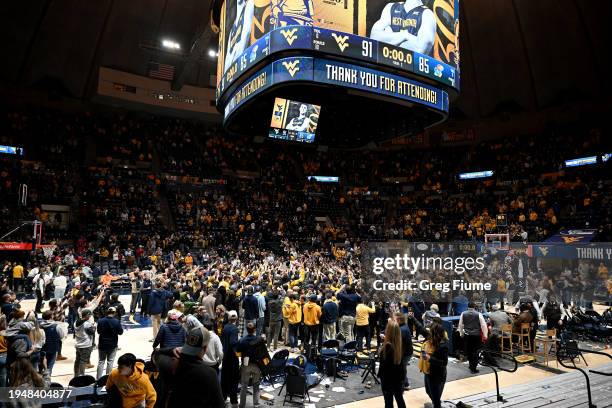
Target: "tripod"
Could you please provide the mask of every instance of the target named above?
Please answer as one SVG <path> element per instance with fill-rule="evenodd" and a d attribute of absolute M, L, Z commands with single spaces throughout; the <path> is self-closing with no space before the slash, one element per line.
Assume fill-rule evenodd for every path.
<path fill-rule="evenodd" d="M 366 364 L 365 369 L 361 376 L 362 376 L 362 384 L 367 380 L 368 376 L 372 376 L 376 384 L 381 384 L 376 374 L 376 362 L 378 359 L 380 348 L 378 345 L 376 353 L 370 353 L 369 358 Z"/>

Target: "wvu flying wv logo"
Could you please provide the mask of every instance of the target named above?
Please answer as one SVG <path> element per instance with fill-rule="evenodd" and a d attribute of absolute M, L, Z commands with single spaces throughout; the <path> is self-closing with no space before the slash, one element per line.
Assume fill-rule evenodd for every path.
<path fill-rule="evenodd" d="M 538 248 L 541 253 L 543 256 L 547 256 L 548 254 L 549 248 L 547 247 L 540 247 Z"/>
<path fill-rule="evenodd" d="M 342 53 L 349 45 L 349 43 L 347 43 L 348 37 L 347 35 L 339 35 L 335 33 L 330 34 L 332 35 L 341 51 Z"/>
<path fill-rule="evenodd" d="M 291 44 L 298 38 L 296 34 L 298 30 L 298 28 L 294 28 L 292 29 L 283 29 L 282 28 L 281 33 L 286 40 L 289 45 L 293 45 Z"/>
<path fill-rule="evenodd" d="M 286 61 L 282 62 L 282 64 L 286 69 L 291 76 L 292 78 L 300 69 L 299 65 L 300 61 L 300 60 L 297 59 L 290 62 Z"/>

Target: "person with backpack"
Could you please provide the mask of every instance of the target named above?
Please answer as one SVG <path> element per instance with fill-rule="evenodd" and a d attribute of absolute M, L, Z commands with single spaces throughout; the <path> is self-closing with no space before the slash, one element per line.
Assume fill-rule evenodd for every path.
<path fill-rule="evenodd" d="M 99 357 L 97 369 L 97 378 L 99 379 L 102 375 L 105 363 L 106 363 L 106 374 L 110 374 L 114 361 L 118 346 L 118 336 L 123 334 L 123 328 L 120 322 L 117 318 L 117 313 L 115 307 L 112 306 L 107 308 L 105 317 L 101 318 L 98 322 L 97 327 L 97 331 L 99 335 L 98 344 L 98 349 Z"/>

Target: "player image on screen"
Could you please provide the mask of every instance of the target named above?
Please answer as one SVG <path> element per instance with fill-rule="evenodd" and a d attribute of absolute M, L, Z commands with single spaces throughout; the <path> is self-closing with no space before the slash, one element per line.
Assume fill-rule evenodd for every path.
<path fill-rule="evenodd" d="M 226 48 L 227 50 L 224 63 L 224 71 L 227 71 L 228 69 L 244 51 L 248 46 L 249 44 L 251 28 L 254 14 L 254 0 L 236 0 L 236 16 L 229 31 Z"/>
<path fill-rule="evenodd" d="M 313 25 L 313 0 L 272 0 L 272 26 L 276 28 L 294 25 L 298 25 L 309 26 Z"/>
<path fill-rule="evenodd" d="M 379 19 L 372 27 L 370 38 L 424 54 L 431 55 L 436 34 L 436 20 L 433 11 L 424 5 L 421 0 L 407 0 L 403 2 L 396 2 L 388 3 L 384 8 Z"/>
<path fill-rule="evenodd" d="M 286 126 L 286 130 L 291 130 L 303 132 L 307 132 L 312 126 L 312 125 L 309 113 L 309 105 L 302 103 L 299 107 L 299 114 L 297 117 L 291 118 Z"/>

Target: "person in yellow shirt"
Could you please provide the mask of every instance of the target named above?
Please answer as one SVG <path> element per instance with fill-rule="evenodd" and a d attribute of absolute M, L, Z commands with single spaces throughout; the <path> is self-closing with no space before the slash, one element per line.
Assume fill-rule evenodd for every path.
<path fill-rule="evenodd" d="M 184 259 L 186 265 L 189 266 L 191 266 L 193 263 L 193 258 L 189 252 Z"/>
<path fill-rule="evenodd" d="M 321 307 L 316 303 L 317 299 L 317 294 L 312 294 L 309 299 L 309 300 L 303 307 L 303 312 L 305 328 L 304 337 L 304 350 L 309 359 L 310 357 L 310 346 L 316 346 L 319 338 L 319 327 L 321 315 L 322 314 Z"/>
<path fill-rule="evenodd" d="M 17 292 L 21 291 L 23 287 L 23 276 L 24 270 L 22 265 L 18 263 L 15 263 L 15 264 L 12 271 L 13 275 L 12 274 L 13 280 L 13 289 L 16 293 Z"/>
<path fill-rule="evenodd" d="M 124 408 L 134 408 L 139 407 L 154 408 L 157 397 L 156 392 L 148 377 L 144 372 L 144 363 L 136 361 L 136 357 L 132 353 L 127 353 L 119 357 L 118 362 L 118 367 L 113 369 L 106 382 L 106 389 L 111 396 L 114 389 L 121 397 L 122 403 L 116 404 L 118 401 L 111 401 L 116 403 L 111 406 L 121 406 Z"/>
<path fill-rule="evenodd" d="M 371 346 L 371 335 L 369 325 L 369 314 L 375 313 L 374 305 L 373 301 L 371 306 L 366 305 L 363 296 L 356 308 L 355 330 L 356 334 L 357 348 L 358 352 L 363 350 L 363 340 L 365 336 L 366 342 L 366 348 L 369 350 Z"/>
<path fill-rule="evenodd" d="M 287 296 L 290 301 L 283 306 L 283 314 L 286 313 L 289 325 L 289 331 L 288 335 L 289 339 L 289 344 L 292 352 L 297 352 L 298 340 L 298 331 L 301 320 L 301 309 L 299 303 L 296 299 L 296 295 L 293 293 Z"/>
<path fill-rule="evenodd" d="M 290 346 L 289 339 L 289 323 L 288 319 L 289 315 L 289 308 L 285 306 L 291 303 L 290 295 L 294 292 L 290 289 L 288 289 L 282 305 L 283 325 L 283 336 L 286 346 Z"/>

